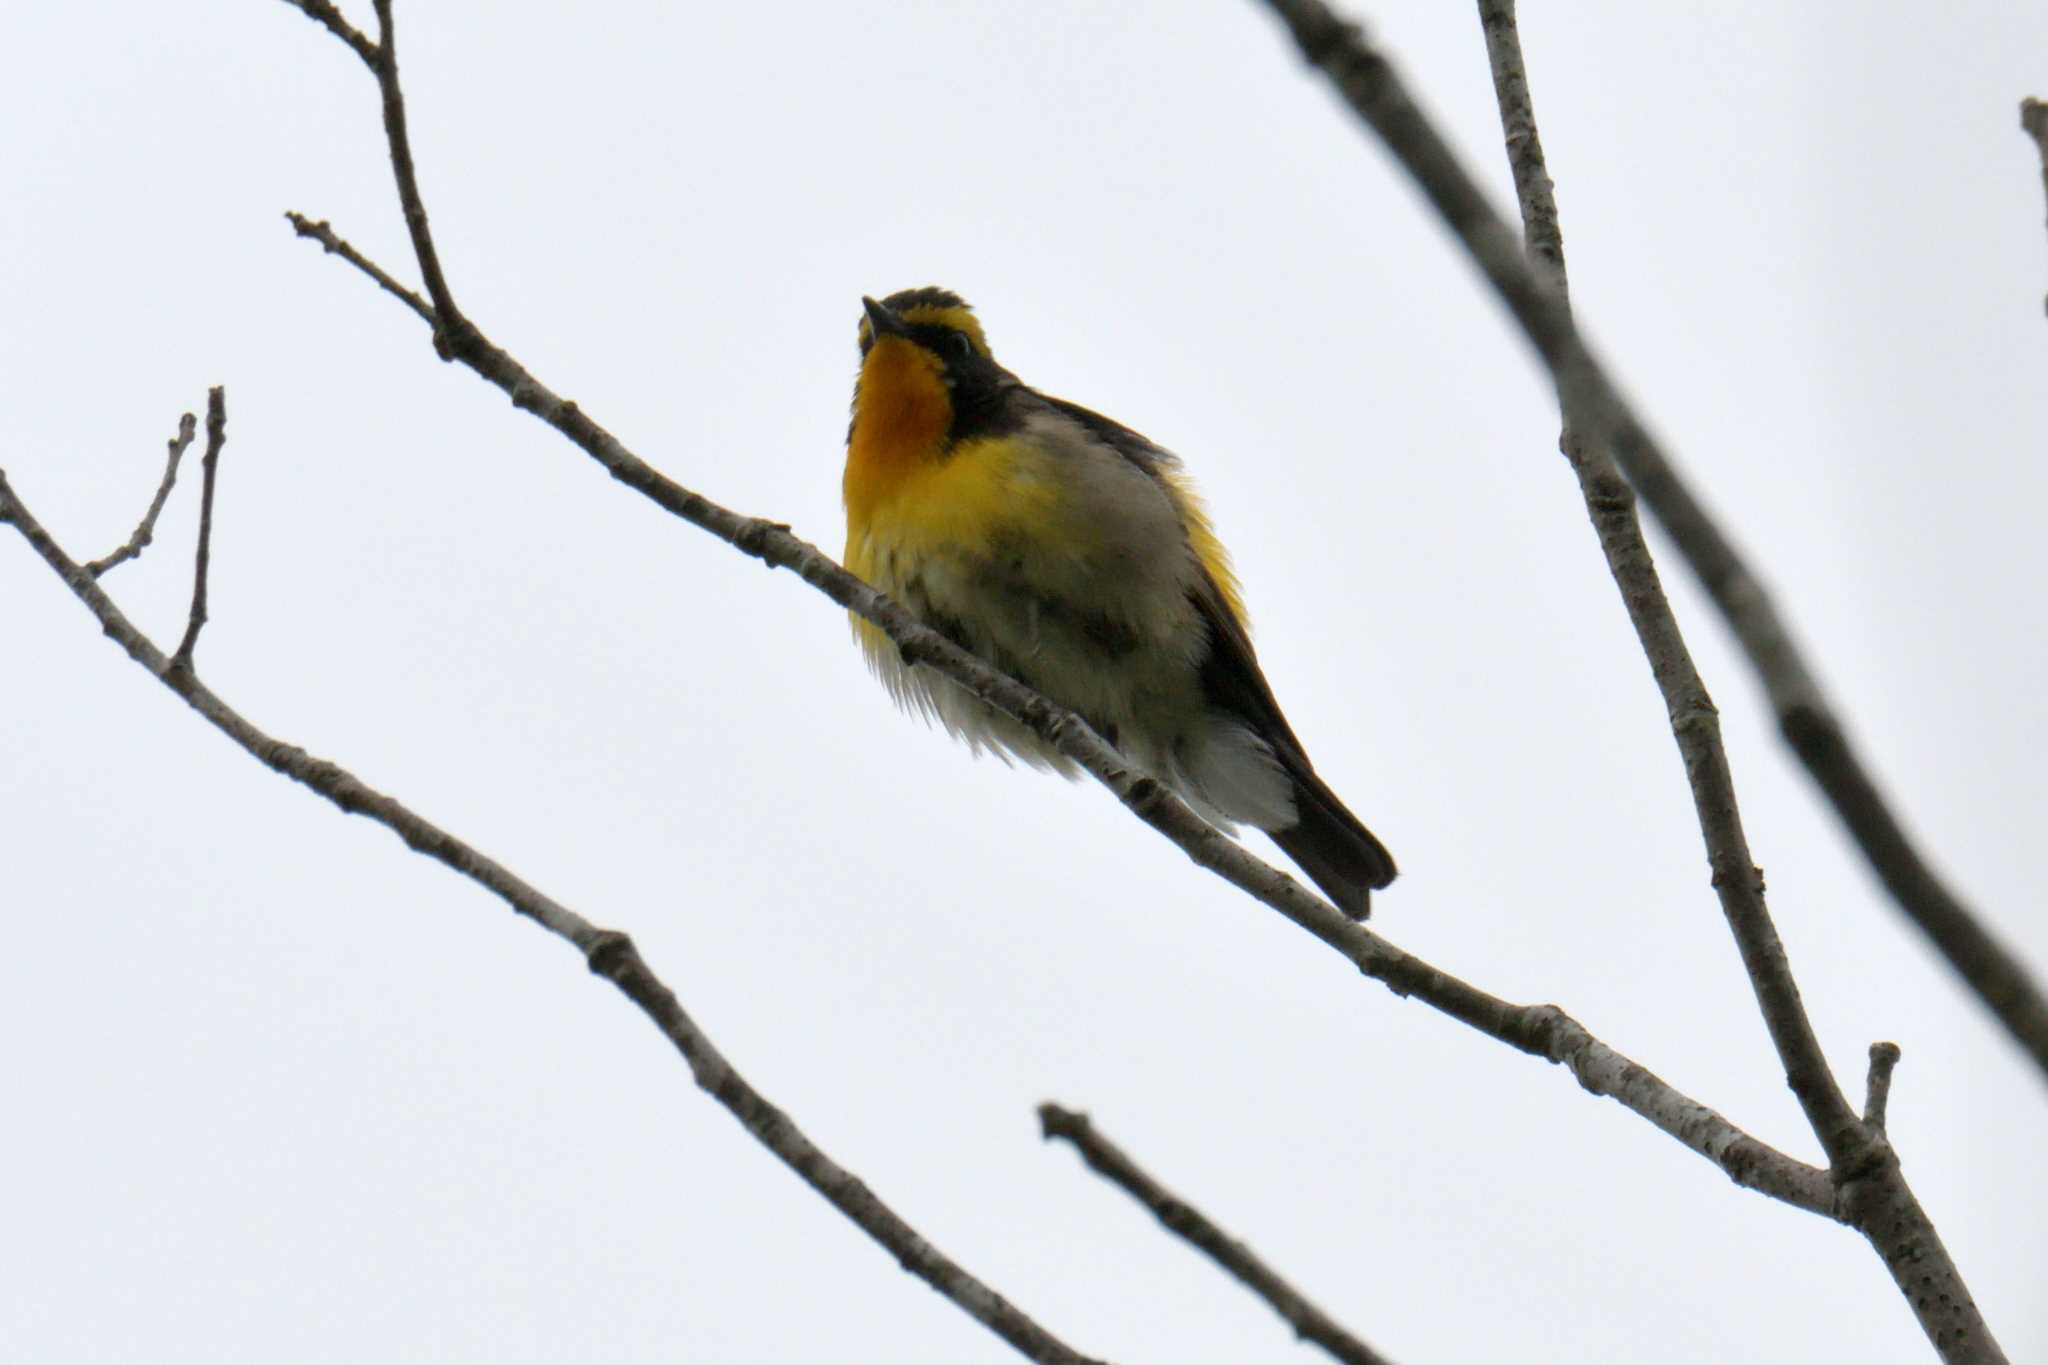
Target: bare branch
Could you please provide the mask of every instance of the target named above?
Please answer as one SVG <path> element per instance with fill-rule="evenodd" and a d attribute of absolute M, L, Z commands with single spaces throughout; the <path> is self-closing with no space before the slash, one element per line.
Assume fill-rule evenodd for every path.
<path fill-rule="evenodd" d="M 1554 1005 L 1520 1007 L 1518 1022 L 1533 1045 L 1525 1049 L 1567 1066 L 1585 1091 L 1613 1099 L 1719 1167 L 1735 1184 L 1840 1222 L 1844 1217 L 1830 1174 L 1793 1159 L 1741 1130 L 1715 1111 L 1677 1091 L 1656 1074 L 1601 1042 L 1574 1018 Z"/>
<path fill-rule="evenodd" d="M 1869 1050 L 1869 1067 L 1866 1083 L 1866 1098 L 1863 1119 L 1868 1126 L 1880 1132 L 1885 1131 L 1887 1124 L 1887 1111 L 1893 1072 L 1902 1055 L 1902 1049 L 1894 1042 L 1883 1041 L 1871 1044 Z"/>
<path fill-rule="evenodd" d="M 380 59 L 379 49 L 359 30 L 350 25 L 329 0 L 284 0 L 321 24 L 350 47 L 373 71 L 377 69 Z"/>
<path fill-rule="evenodd" d="M 1560 392 L 1566 425 L 1561 441 L 1575 472 L 1613 577 L 1663 697 L 1695 805 L 1716 888 L 1792 1088 L 1832 1159 L 1843 1153 L 1856 1120 L 1832 1075 L 1801 1004 L 1784 949 L 1768 913 L 1761 876 L 1747 845 L 1716 711 L 1689 653 L 1645 542 L 1629 488 L 1602 446 L 1576 438 L 1585 421 L 1571 393 Z M 1543 161 L 1511 0 L 1479 0 L 1502 118 L 1531 241 L 1540 230 L 1552 288 L 1565 307 L 1562 239 L 1550 178 Z"/>
<path fill-rule="evenodd" d="M 108 598 L 87 570 L 71 561 L 16 495 L 0 471 L 0 522 L 10 523 L 98 620 L 104 633 L 201 716 L 267 767 L 310 788 L 347 813 L 361 814 L 388 828 L 410 847 L 490 891 L 517 912 L 579 948 L 591 971 L 611 982 L 645 1013 L 685 1058 L 697 1085 L 726 1107 L 752 1135 L 909 1270 L 1033 1361 L 1056 1365 L 1090 1365 L 1090 1360 L 1069 1348 L 992 1289 L 949 1259 L 878 1198 L 856 1175 L 836 1164 L 732 1067 L 643 960 L 627 934 L 599 927 L 532 886 L 495 860 L 335 764 L 266 734 L 233 710 L 177 658 L 167 658 Z"/>
<path fill-rule="evenodd" d="M 1830 800 L 1896 900 L 2048 1075 L 2048 999 L 2022 966 L 1935 877 L 1887 807 L 1762 585 L 1691 491 L 1573 326 L 1568 306 L 1524 255 L 1518 235 L 1497 214 L 1406 91 L 1386 59 L 1319 0 L 1264 0 L 1282 18 L 1311 64 L 1323 70 L 1400 159 L 1468 250 L 1552 371 L 1570 413 L 1583 414 L 1583 438 L 1609 453 L 1656 515 L 1742 643 L 1765 688 L 1782 733 Z"/>
<path fill-rule="evenodd" d="M 338 255 L 374 280 L 379 286 L 404 303 L 431 326 L 438 326 L 438 318 L 431 304 L 360 253 L 356 248 L 336 235 L 327 221 L 315 222 L 296 212 L 288 211 L 285 215 L 298 236 L 319 242 L 328 254 Z"/>
<path fill-rule="evenodd" d="M 1971 909 L 1955 897 L 1924 860 L 1830 714 L 1781 714 L 1781 731 L 1820 784 L 1888 890 L 1993 1015 L 2048 1075 L 2048 995 L 2014 954 L 1985 928 Z"/>
<path fill-rule="evenodd" d="M 372 275 L 384 288 L 403 300 L 436 328 L 436 348 L 444 360 L 456 358 L 453 334 L 470 326 L 457 308 L 440 263 L 417 179 L 399 74 L 392 0 L 372 0 L 378 24 L 378 39 L 374 44 L 347 23 L 327 0 L 284 0 L 324 26 L 352 48 L 371 70 L 379 85 L 386 138 L 403 215 L 431 306 L 327 232 L 325 223 L 314 224 L 295 213 L 287 213 L 299 235 L 314 238 Z"/>
<path fill-rule="evenodd" d="M 470 327 L 455 303 L 442 269 L 417 180 L 399 77 L 391 0 L 373 0 L 379 27 L 379 60 L 373 67 L 379 84 L 387 142 L 402 211 L 426 288 L 437 317 L 436 348 L 444 359 L 455 359 L 456 335 Z"/>
<path fill-rule="evenodd" d="M 1089 1167 L 1130 1194 L 1167 1228 L 1197 1248 L 1268 1303 L 1292 1327 L 1299 1338 L 1314 1342 L 1345 1365 L 1389 1365 L 1387 1358 L 1374 1351 L 1294 1289 L 1243 1244 L 1232 1239 L 1196 1209 L 1154 1181 L 1119 1148 L 1095 1130 L 1088 1115 L 1047 1102 L 1037 1109 L 1044 1139 L 1062 1138 L 1072 1144 Z"/>
<path fill-rule="evenodd" d="M 1561 224 L 1536 122 L 1516 19 L 1514 0 L 1479 0 L 1479 14 L 1485 39 L 1510 168 L 1520 206 L 1527 254 L 1551 272 L 1559 304 L 1569 311 L 1568 278 L 1561 237 Z"/>
<path fill-rule="evenodd" d="M 1615 1100 L 1713 1162 L 1738 1183 L 1812 1212 L 1839 1217 L 1827 1174 L 1760 1142 L 1609 1047 L 1555 1006 L 1520 1006 L 1501 1000 L 1397 948 L 1340 912 L 1200 819 L 1168 789 L 1129 768 L 1122 755 L 1102 742 L 1080 718 L 968 654 L 779 523 L 737 513 L 670 479 L 545 385 L 465 318 L 458 327 L 442 322 L 439 302 L 421 314 L 435 324 L 435 344 L 569 439 L 614 478 L 666 510 L 774 568 L 789 569 L 824 596 L 881 627 L 908 665 L 934 668 L 1033 731 L 1107 787 L 1131 812 L 1182 849 L 1194 861 L 1287 918 L 1399 995 L 1416 997 L 1465 1024 L 1538 1057 L 1569 1065 L 1584 1088 Z M 388 274 L 350 250 L 341 253 L 392 293 Z M 330 230 L 300 234 L 346 246 Z M 382 88 L 388 105 L 399 96 L 395 82 Z"/>
<path fill-rule="evenodd" d="M 2048 192 L 2048 103 L 2032 97 L 2022 99 L 2020 107 L 2020 120 L 2022 129 L 2036 144 L 2041 160 L 2044 192 Z"/>
<path fill-rule="evenodd" d="M 172 667 L 190 670 L 198 636 L 208 619 L 208 583 L 210 568 L 210 549 L 218 458 L 225 439 L 224 387 L 216 386 L 208 390 L 207 445 L 202 457 L 202 494 L 195 562 L 194 583 L 186 631 L 172 658 Z"/>
<path fill-rule="evenodd" d="M 196 435 L 196 420 L 194 414 L 186 413 L 181 416 L 177 435 L 168 441 L 166 466 L 159 485 L 145 514 L 125 543 L 108 555 L 85 565 L 85 571 L 97 579 L 124 561 L 139 558 L 141 551 L 152 543 L 155 524 L 173 488 L 181 459 Z"/>
<path fill-rule="evenodd" d="M 1883 1134 L 1878 1051 L 1873 1049 L 1870 1106 L 1859 1124 L 1826 1063 L 1803 1007 L 1741 827 L 1731 775 L 1715 712 L 1663 593 L 1626 485 L 1602 444 L 1579 440 L 1575 429 L 1588 423 L 1586 392 L 1573 390 L 1560 373 L 1561 443 L 1576 473 L 1608 563 L 1662 693 L 1684 764 L 1722 905 L 1792 1088 L 1827 1151 L 1846 1206 L 1874 1200 L 1913 1229 L 1903 1238 L 1900 1223 L 1856 1222 L 1886 1260 L 1929 1336 L 1949 1359 L 2003 1358 L 1907 1185 Z M 1571 329 L 1561 231 L 1539 139 L 1516 25 L 1514 0 L 1478 0 L 1528 244 L 1566 329 Z M 1952 1293 L 1932 1301 L 1899 1272 L 1901 1256 L 1931 1264 Z M 1405 104 L 1392 70 L 1380 59 L 1378 73 L 1352 68 L 1353 78 L 1378 78 Z M 1428 132 L 1419 111 L 1409 102 L 1403 117 Z M 1444 148 L 1441 169 L 1463 175 Z M 1612 429 L 1612 415 L 1599 415 L 1589 424 Z M 1885 1062 L 1881 1081 L 1888 1087 L 1890 1062 Z"/>

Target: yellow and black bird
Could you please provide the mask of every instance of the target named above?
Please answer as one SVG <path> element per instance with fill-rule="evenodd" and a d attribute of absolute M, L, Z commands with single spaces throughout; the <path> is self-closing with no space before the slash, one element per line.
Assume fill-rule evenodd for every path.
<path fill-rule="evenodd" d="M 1231 565 L 1176 457 L 1131 429 L 1077 405 L 1036 392 L 995 361 L 975 314 L 957 294 L 929 286 L 863 301 L 860 354 L 843 487 L 848 520 L 847 567 L 966 650 L 1081 715 L 1103 739 L 1226 831 L 1241 822 L 1263 830 L 1349 916 L 1367 917 L 1370 891 L 1389 885 L 1397 870 L 1386 849 L 1317 776 L 1257 664 Z M 882 631 L 856 617 L 855 630 L 871 665 L 900 705 L 938 720 L 958 739 L 1073 776 L 1076 768 L 1032 733 L 940 674 L 908 667 Z"/>

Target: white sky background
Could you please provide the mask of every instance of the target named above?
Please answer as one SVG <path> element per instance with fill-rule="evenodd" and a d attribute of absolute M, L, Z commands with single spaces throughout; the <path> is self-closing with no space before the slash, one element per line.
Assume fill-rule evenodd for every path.
<path fill-rule="evenodd" d="M 644 503 L 466 371 L 437 363 L 417 320 L 283 223 L 301 209 L 412 280 L 370 80 L 352 56 L 286 5 L 117 2 L 1 13 L 0 461 L 74 556 L 105 554 L 145 506 L 178 415 L 228 385 L 204 678 L 252 719 L 397 795 L 599 922 L 625 928 L 735 1064 L 920 1229 L 1082 1351 L 1126 1361 L 1314 1360 L 1269 1312 L 1034 1131 L 1041 1098 L 1090 1109 L 1107 1133 L 1398 1362 L 1931 1360 L 1876 1256 L 1856 1234 L 1756 1196 L 1569 1076 L 1389 994 L 1082 787 L 980 761 L 888 708 L 830 604 Z M 549 382 L 673 477 L 838 551 L 840 466 L 859 294 L 942 282 L 978 303 L 999 356 L 1029 381 L 1130 422 L 1187 458 L 1244 573 L 1266 670 L 1321 769 L 1403 863 L 1374 923 L 1398 943 L 1510 999 L 1561 1002 L 1607 1041 L 1766 1140 L 1816 1160 L 1717 910 L 1664 716 L 1560 457 L 1548 387 L 1457 249 L 1254 3 L 662 5 L 400 0 L 401 44 L 420 168 L 451 280 L 473 317 Z M 570 952 L 452 874 L 258 767 L 127 661 L 14 536 L 0 536 L 0 1034 L 10 1114 L 0 1132 L 0 1338 L 19 1361 L 1011 1361 L 1009 1349 L 907 1276 L 700 1095 L 656 1031 Z M 2039 893 L 2048 681 L 2040 608 L 2048 359 L 2043 188 L 2015 104 L 2048 89 L 2048 11 L 2017 4 L 1655 7 L 1527 4 L 1525 36 L 1581 317 L 1776 591 L 1913 828 L 2003 937 L 2048 969 Z M 1749 675 L 1679 564 L 1662 559 L 1724 721 L 1751 838 L 1820 1037 L 1857 1095 L 1873 1038 L 1904 1045 L 1891 1123 L 1912 1180 L 2014 1360 L 2048 1358 L 2048 1090 L 1877 890 L 1774 734 Z M 1482 38 L 1470 5 L 1405 3 L 1363 12 L 1507 204 Z M 167 648 L 182 626 L 198 488 L 196 447 L 153 549 L 107 584 Z"/>

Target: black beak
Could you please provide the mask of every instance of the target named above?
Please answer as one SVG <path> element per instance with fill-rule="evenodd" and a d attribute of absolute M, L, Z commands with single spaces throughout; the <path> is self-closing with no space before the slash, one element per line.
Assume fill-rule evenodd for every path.
<path fill-rule="evenodd" d="M 868 318 L 874 336 L 892 335 L 907 336 L 909 331 L 908 325 L 896 312 L 871 297 L 862 296 L 862 304 Z"/>

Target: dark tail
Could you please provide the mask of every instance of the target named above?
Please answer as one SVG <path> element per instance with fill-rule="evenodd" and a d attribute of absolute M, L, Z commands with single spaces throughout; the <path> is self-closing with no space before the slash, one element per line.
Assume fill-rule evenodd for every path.
<path fill-rule="evenodd" d="M 1211 649 L 1200 670 L 1201 685 L 1211 703 L 1243 724 L 1265 744 L 1290 778 L 1297 818 L 1292 827 L 1267 833 L 1342 911 L 1358 921 L 1369 917 L 1370 890 L 1387 887 L 1397 873 L 1389 852 L 1314 773 L 1300 744 L 1286 721 L 1259 666 L 1243 625 L 1213 580 L 1204 577 L 1202 589 L 1190 597 L 1208 627 Z"/>
<path fill-rule="evenodd" d="M 1385 888 L 1397 875 L 1397 867 L 1385 847 L 1337 798 L 1306 765 L 1286 764 L 1294 783 L 1297 823 L 1286 829 L 1268 832 L 1276 844 L 1345 914 L 1362 921 L 1370 915 L 1370 890 Z"/>

